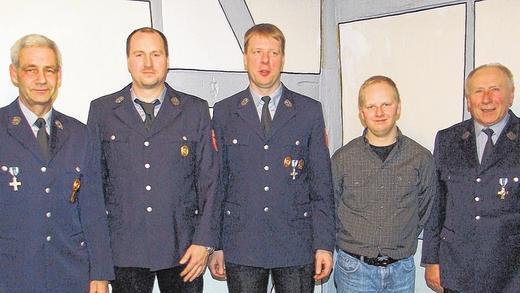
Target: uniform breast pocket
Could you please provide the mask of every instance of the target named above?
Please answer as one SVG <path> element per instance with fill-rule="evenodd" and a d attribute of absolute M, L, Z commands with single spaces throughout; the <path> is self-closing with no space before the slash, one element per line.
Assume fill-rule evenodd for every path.
<path fill-rule="evenodd" d="M 344 176 L 343 181 L 344 188 L 346 191 L 341 199 L 344 204 L 351 209 L 359 211 L 365 210 L 367 208 L 369 201 L 367 195 L 369 191 L 368 188 L 368 178 L 360 177 L 362 176 L 356 177 Z"/>
<path fill-rule="evenodd" d="M 120 130 L 110 130 L 103 134 L 102 141 L 102 147 L 103 155 L 109 167 L 115 165 L 126 162 L 125 157 L 129 151 L 129 135 L 126 131 Z"/>
<path fill-rule="evenodd" d="M 238 168 L 242 167 L 246 167 L 250 164 L 250 160 L 251 156 L 249 146 L 249 136 L 244 134 L 239 134 L 241 135 L 231 133 L 225 137 L 224 145 L 225 145 L 227 157 L 227 163 L 229 167 L 233 169 L 233 167 Z"/>

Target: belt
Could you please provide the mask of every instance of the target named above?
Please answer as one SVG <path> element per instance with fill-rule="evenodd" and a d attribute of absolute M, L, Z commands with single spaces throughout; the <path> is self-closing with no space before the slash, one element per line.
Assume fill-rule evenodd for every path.
<path fill-rule="evenodd" d="M 344 252 L 353 257 L 367 264 L 374 266 L 386 267 L 386 266 L 396 262 L 400 260 L 399 259 L 395 259 L 388 257 L 381 256 L 372 258 L 367 257 L 351 253 L 343 250 L 343 252 Z"/>

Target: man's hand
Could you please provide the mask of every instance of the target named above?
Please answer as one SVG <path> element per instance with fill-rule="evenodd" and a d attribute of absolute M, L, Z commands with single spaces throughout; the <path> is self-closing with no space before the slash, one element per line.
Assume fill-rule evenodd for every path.
<path fill-rule="evenodd" d="M 315 281 L 319 281 L 329 276 L 332 270 L 333 264 L 333 259 L 332 252 L 325 250 L 318 249 L 315 253 L 315 272 L 314 279 Z"/>
<path fill-rule="evenodd" d="M 108 293 L 109 291 L 108 285 L 108 281 L 96 280 L 91 280 L 90 283 L 89 293 Z"/>
<path fill-rule="evenodd" d="M 226 280 L 226 274 L 224 260 L 224 254 L 222 250 L 218 250 L 220 251 L 216 251 L 209 257 L 209 261 L 208 266 L 210 271 L 213 278 L 217 280 L 224 281 Z"/>
<path fill-rule="evenodd" d="M 438 264 L 427 264 L 425 270 L 425 279 L 428 287 L 432 289 L 434 291 L 438 293 L 443 293 L 444 291 L 443 287 L 441 286 L 440 275 L 440 265 Z"/>
<path fill-rule="evenodd" d="M 192 244 L 187 250 L 181 259 L 180 262 L 181 265 L 186 265 L 184 269 L 180 275 L 183 279 L 184 282 L 191 282 L 198 277 L 204 272 L 208 259 L 208 252 L 205 246 L 198 245 Z"/>

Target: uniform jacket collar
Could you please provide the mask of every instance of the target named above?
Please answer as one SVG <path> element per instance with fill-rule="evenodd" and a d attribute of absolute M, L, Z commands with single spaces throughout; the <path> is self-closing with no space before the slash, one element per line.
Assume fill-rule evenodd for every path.
<path fill-rule="evenodd" d="M 7 132 L 38 159 L 45 162 L 44 157 L 33 133 L 31 128 L 22 112 L 18 103 L 18 99 L 17 99 L 8 106 L 7 128 Z M 54 109 L 52 111 L 50 138 L 50 152 L 49 165 L 69 138 L 70 134 L 66 116 Z"/>
<path fill-rule="evenodd" d="M 130 91 L 131 87 L 131 84 L 128 85 L 120 92 L 121 96 L 115 96 L 113 102 L 114 106 L 113 110 L 115 115 L 119 119 L 131 129 L 146 137 L 151 137 L 167 126 L 171 125 L 182 112 L 186 101 L 184 97 L 180 95 L 165 82 L 166 91 L 164 100 L 150 130 L 146 129 L 142 120 L 135 108 Z"/>
<path fill-rule="evenodd" d="M 464 122 L 462 132 L 460 138 L 460 148 L 463 152 L 470 167 L 477 168 L 479 172 L 483 172 L 491 167 L 496 166 L 509 157 L 509 153 L 520 151 L 518 141 L 520 133 L 520 126 L 519 119 L 510 109 L 509 112 L 510 118 L 495 144 L 491 157 L 484 161 L 482 165 L 479 163 L 476 145 L 476 137 L 474 124 L 474 120 L 470 119 Z"/>
<path fill-rule="evenodd" d="M 245 122 L 260 138 L 268 140 L 276 136 L 277 132 L 281 129 L 296 115 L 297 105 L 295 102 L 294 93 L 282 85 L 282 95 L 277 107 L 271 126 L 271 137 L 264 137 L 264 134 L 260 126 L 260 119 L 250 92 L 249 87 L 237 95 L 236 104 L 236 112 Z"/>

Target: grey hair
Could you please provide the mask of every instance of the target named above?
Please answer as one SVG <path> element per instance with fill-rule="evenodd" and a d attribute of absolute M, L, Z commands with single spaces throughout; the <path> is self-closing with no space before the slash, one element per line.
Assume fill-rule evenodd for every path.
<path fill-rule="evenodd" d="M 55 54 L 57 58 L 58 66 L 60 69 L 62 65 L 61 54 L 55 42 L 45 36 L 38 34 L 30 34 L 25 36 L 24 36 L 15 42 L 10 51 L 11 55 L 11 62 L 17 69 L 19 66 L 19 56 L 20 52 L 23 48 L 32 47 L 46 47 L 51 49 Z"/>

